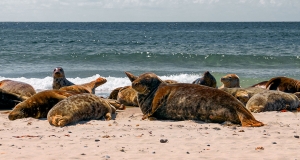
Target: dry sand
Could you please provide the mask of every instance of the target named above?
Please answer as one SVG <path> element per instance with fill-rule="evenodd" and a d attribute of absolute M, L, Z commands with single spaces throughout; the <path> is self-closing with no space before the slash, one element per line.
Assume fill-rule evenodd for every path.
<path fill-rule="evenodd" d="M 300 146 L 299 131 L 300 115 L 292 112 L 276 112 L 254 113 L 255 118 L 267 124 L 263 127 L 256 128 L 250 127 L 230 126 L 222 124 L 210 123 L 206 123 L 199 121 L 155 121 L 141 120 L 142 114 L 139 108 L 127 108 L 126 110 L 118 112 L 114 120 L 108 121 L 99 120 L 83 121 L 74 125 L 67 126 L 62 128 L 51 126 L 46 119 L 38 119 L 28 118 L 11 121 L 6 116 L 9 115 L 2 110 L 0 114 L 0 159 L 109 159 L 116 160 L 123 159 L 200 159 L 289 159 L 300 159 L 300 154 L 298 150 Z"/>

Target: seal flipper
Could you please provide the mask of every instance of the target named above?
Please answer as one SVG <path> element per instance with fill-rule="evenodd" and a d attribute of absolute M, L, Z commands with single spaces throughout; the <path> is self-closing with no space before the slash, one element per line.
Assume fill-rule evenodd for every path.
<path fill-rule="evenodd" d="M 261 122 L 256 120 L 249 110 L 247 110 L 243 105 L 239 105 L 237 106 L 236 107 L 236 111 L 239 118 L 243 127 L 260 127 L 265 125 Z"/>
<path fill-rule="evenodd" d="M 277 90 L 277 87 L 280 85 L 281 81 L 281 77 L 275 77 L 277 78 L 273 78 L 269 80 L 266 84 L 266 88 L 270 90 Z"/>

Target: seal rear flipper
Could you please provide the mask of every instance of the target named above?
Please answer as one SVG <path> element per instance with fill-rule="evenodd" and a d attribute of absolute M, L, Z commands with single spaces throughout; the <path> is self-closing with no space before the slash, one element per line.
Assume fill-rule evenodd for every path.
<path fill-rule="evenodd" d="M 241 105 L 240 107 L 240 105 L 236 107 L 236 111 L 239 118 L 243 127 L 260 127 L 265 125 L 261 122 L 256 120 L 249 110 L 248 110 L 243 106 Z"/>
<path fill-rule="evenodd" d="M 281 78 L 283 77 L 275 77 L 277 78 L 273 78 L 269 80 L 266 84 L 266 88 L 270 90 L 277 90 L 277 88 L 280 84 L 281 82 Z"/>
<path fill-rule="evenodd" d="M 58 127 L 62 127 L 69 123 L 70 121 L 68 117 L 60 115 L 56 115 L 54 116 L 50 116 L 48 119 L 48 120 L 50 124 L 55 126 Z"/>

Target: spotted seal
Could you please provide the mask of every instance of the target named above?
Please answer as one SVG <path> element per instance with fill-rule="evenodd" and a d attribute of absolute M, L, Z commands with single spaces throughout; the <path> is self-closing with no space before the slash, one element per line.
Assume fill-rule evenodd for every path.
<path fill-rule="evenodd" d="M 10 120 L 14 120 L 24 118 L 30 117 L 37 118 L 46 118 L 48 111 L 56 104 L 60 101 L 68 97 L 76 94 L 77 93 L 57 90 L 46 90 L 37 93 L 24 101 L 16 105 L 10 113 L 8 117 Z"/>
<path fill-rule="evenodd" d="M 105 117 L 106 121 L 111 119 L 111 113 L 115 113 L 116 109 L 109 104 L 105 99 L 95 96 L 97 95 L 86 93 L 82 93 L 84 94 L 80 94 L 69 97 L 61 101 L 54 106 L 48 113 L 47 118 L 50 124 L 59 127 L 61 127 L 83 120 L 100 119 L 101 117 Z"/>
<path fill-rule="evenodd" d="M 259 93 L 258 93 L 251 97 L 246 105 L 246 108 L 250 110 L 252 112 L 257 112 L 272 111 L 289 110 L 294 110 L 298 108 L 299 106 L 299 100 L 297 96 L 293 94 L 289 93 L 282 92 L 280 91 L 266 90 L 266 91 Z"/>
<path fill-rule="evenodd" d="M 217 83 L 215 77 L 212 75 L 211 75 L 209 71 L 205 71 L 207 72 L 204 72 L 203 76 L 199 78 L 192 82 L 192 84 L 196 84 L 203 85 L 215 88 L 217 87 Z"/>
<path fill-rule="evenodd" d="M 266 87 L 267 88 L 270 90 L 277 90 L 285 92 L 290 93 L 300 92 L 300 81 L 296 79 L 285 77 L 275 77 L 273 78 L 272 78 L 267 82 Z"/>
<path fill-rule="evenodd" d="M 12 93 L 25 97 L 30 97 L 35 94 L 36 94 L 36 92 L 35 90 L 31 85 L 24 82 L 17 81 L 6 79 L 1 81 L 0 82 L 0 89 L 2 89 L 8 92 Z"/>
<path fill-rule="evenodd" d="M 53 74 L 52 73 L 53 79 L 52 88 L 55 89 L 59 89 L 64 86 L 70 86 L 75 84 L 66 79 L 64 71 L 62 67 L 58 67 L 54 69 Z"/>
<path fill-rule="evenodd" d="M 222 77 L 221 78 L 221 82 L 224 84 L 220 87 L 218 88 L 225 88 L 223 87 L 230 88 L 241 88 L 239 78 L 236 74 L 228 74 Z"/>
<path fill-rule="evenodd" d="M 265 125 L 261 122 L 257 121 L 251 113 L 246 109 L 242 103 L 229 94 L 216 88 L 209 87 L 201 85 L 184 83 L 170 84 L 164 83 L 155 73 L 144 73 L 139 76 L 135 76 L 129 72 L 124 72 L 132 82 L 132 86 L 138 93 L 138 103 L 141 110 L 144 115 L 144 119 L 153 117 L 157 119 L 180 120 L 197 120 L 220 123 L 225 121 L 229 121 L 233 123 L 240 124 L 243 126 L 249 126 L 257 127 Z"/>
<path fill-rule="evenodd" d="M 79 85 L 74 85 L 61 87 L 59 90 L 67 91 L 71 91 L 81 93 L 91 93 L 95 94 L 95 89 L 99 86 L 107 82 L 106 78 L 100 77 L 95 80 L 88 83 L 83 84 Z"/>

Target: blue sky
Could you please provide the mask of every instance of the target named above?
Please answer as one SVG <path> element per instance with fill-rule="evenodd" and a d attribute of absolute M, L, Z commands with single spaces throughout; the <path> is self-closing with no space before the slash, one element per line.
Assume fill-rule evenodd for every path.
<path fill-rule="evenodd" d="M 1 8 L 0 13 L 0 21 L 11 21 L 66 22 L 219 22 L 236 21 L 240 22 L 247 21 L 300 21 L 300 0 L 1 0 L 0 3 Z"/>

